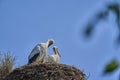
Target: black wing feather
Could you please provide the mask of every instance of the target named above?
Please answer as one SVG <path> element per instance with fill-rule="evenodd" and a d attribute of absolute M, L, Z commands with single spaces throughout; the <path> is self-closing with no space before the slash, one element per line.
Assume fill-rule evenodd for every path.
<path fill-rule="evenodd" d="M 30 60 L 29 58 L 28 64 L 29 64 L 36 61 L 36 60 L 39 55 L 39 53 L 36 53 Z"/>

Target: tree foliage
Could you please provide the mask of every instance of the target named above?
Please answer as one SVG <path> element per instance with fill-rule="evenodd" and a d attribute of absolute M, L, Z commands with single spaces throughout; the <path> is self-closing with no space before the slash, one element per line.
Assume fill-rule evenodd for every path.
<path fill-rule="evenodd" d="M 105 20 L 108 16 L 109 18 L 109 13 L 112 12 L 116 17 L 116 23 L 118 27 L 119 31 L 118 37 L 116 38 L 116 42 L 119 43 L 120 43 L 120 5 L 117 3 L 109 3 L 111 4 L 107 4 L 102 11 L 100 11 L 97 13 L 96 14 L 93 18 L 93 19 L 90 20 L 86 26 L 86 28 L 84 32 L 84 34 L 86 37 L 90 37 L 92 34 L 97 24 L 102 20 Z M 91 22 L 91 20 L 92 20 L 92 21 Z"/>
<path fill-rule="evenodd" d="M 115 15 L 116 19 L 116 21 L 115 21 L 117 25 L 118 29 L 119 32 L 117 37 L 116 38 L 115 42 L 118 46 L 118 43 L 120 46 L 120 4 L 118 3 L 111 3 L 107 4 L 106 6 L 104 6 L 103 10 L 96 13 L 97 14 L 93 16 L 93 19 L 90 19 L 87 25 L 86 24 L 86 29 L 84 31 L 84 36 L 87 38 L 91 37 L 92 33 L 93 33 L 96 26 L 101 20 L 106 20 L 108 19 L 105 19 L 109 17 L 109 13 L 111 13 L 111 12 Z M 110 63 L 106 64 L 105 69 L 104 67 L 104 72 L 102 73 L 106 74 L 113 73 L 116 69 L 120 68 L 119 66 L 119 62 L 116 60 L 111 60 Z"/>

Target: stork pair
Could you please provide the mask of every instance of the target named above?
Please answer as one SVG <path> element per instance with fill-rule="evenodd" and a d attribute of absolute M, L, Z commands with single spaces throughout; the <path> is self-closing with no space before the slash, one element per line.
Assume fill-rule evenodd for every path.
<path fill-rule="evenodd" d="M 38 44 L 34 47 L 30 54 L 28 58 L 28 64 L 35 62 L 46 63 L 58 63 L 60 58 L 60 53 L 59 55 L 58 49 L 55 45 L 53 48 L 54 54 L 47 56 L 46 57 L 47 50 L 54 42 L 54 40 L 53 39 L 49 39 L 47 42 Z"/>

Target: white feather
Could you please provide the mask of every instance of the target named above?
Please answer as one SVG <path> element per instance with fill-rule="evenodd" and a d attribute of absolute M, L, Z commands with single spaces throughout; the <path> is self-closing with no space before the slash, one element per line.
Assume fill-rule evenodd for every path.
<path fill-rule="evenodd" d="M 47 42 L 38 44 L 35 46 L 28 57 L 28 60 L 32 59 L 35 55 L 39 53 L 40 54 L 36 57 L 38 58 L 34 58 L 37 59 L 37 61 L 43 61 L 43 60 L 46 55 L 47 50 L 49 46 L 53 44 L 54 40 L 53 39 L 49 39 Z M 36 61 L 36 60 L 35 59 L 35 61 Z"/>
<path fill-rule="evenodd" d="M 58 47 L 54 47 L 55 49 L 54 52 L 55 53 L 44 58 L 44 62 L 42 63 L 58 63 L 60 59 L 59 53 L 56 52 L 58 51 L 55 51 L 57 48 Z"/>

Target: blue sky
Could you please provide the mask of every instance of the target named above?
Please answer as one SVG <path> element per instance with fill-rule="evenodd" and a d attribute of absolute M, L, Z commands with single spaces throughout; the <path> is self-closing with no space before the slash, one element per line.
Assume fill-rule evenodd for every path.
<path fill-rule="evenodd" d="M 47 0 L 0 0 L 0 50 L 1 52 L 5 52 L 10 51 L 12 55 L 16 56 L 17 59 L 15 67 L 21 66 L 27 64 L 28 56 L 36 44 L 42 42 L 46 41 L 50 38 L 52 38 L 56 41 L 54 45 L 58 46 L 61 57 L 60 63 L 71 65 L 72 65 L 82 70 L 83 70 L 88 76 L 90 72 L 90 76 L 88 80 L 117 80 L 119 74 L 118 70 L 115 74 L 108 76 L 101 76 L 104 65 L 110 60 L 114 58 L 119 58 L 119 55 L 120 49 L 116 49 L 114 46 L 114 39 L 116 38 L 117 34 L 117 27 L 115 24 L 115 17 L 111 13 L 109 19 L 105 22 L 101 22 L 98 24 L 93 38 L 88 41 L 85 40 L 82 34 L 82 32 L 84 28 L 84 26 L 97 11 L 102 10 L 105 4 L 109 2 L 111 0 L 83 0 L 85 1 L 79 0 Z M 52 45 L 48 50 L 48 54 L 49 54 L 53 53 L 52 49 Z"/>

